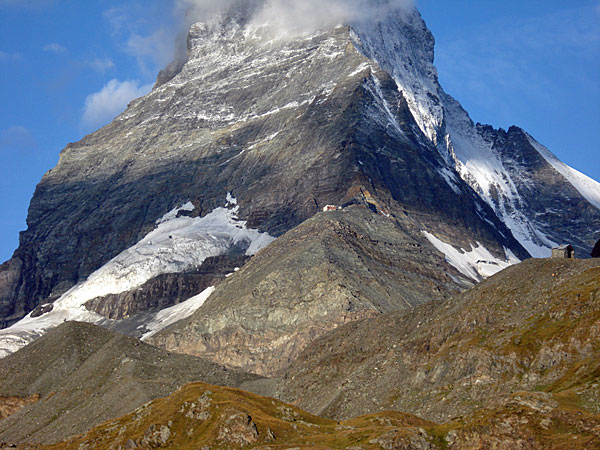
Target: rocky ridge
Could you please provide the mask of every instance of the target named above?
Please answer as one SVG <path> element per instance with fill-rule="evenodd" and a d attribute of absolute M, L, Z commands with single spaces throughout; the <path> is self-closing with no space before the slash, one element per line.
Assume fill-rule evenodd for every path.
<path fill-rule="evenodd" d="M 285 368 L 312 340 L 345 323 L 391 311 L 406 310 L 432 300 L 443 300 L 473 283 L 456 269 L 443 271 L 444 260 L 435 250 L 431 250 L 421 231 L 422 224 L 436 218 L 405 215 L 394 218 L 375 213 L 365 205 L 354 205 L 341 210 L 319 213 L 284 235 L 258 254 L 237 273 L 218 286 L 203 306 L 188 318 L 160 332 L 147 341 L 173 351 L 203 356 L 221 364 L 264 375 L 272 375 Z"/>
<path fill-rule="evenodd" d="M 600 184 L 560 162 L 551 152 L 520 128 L 512 127 L 508 131 L 474 123 L 459 103 L 444 91 L 439 82 L 434 62 L 434 38 L 418 14 L 407 14 L 400 9 L 376 23 L 361 22 L 353 26 L 354 40 L 360 53 L 375 62 L 393 78 L 406 100 L 412 116 L 422 132 L 446 162 L 446 168 L 456 172 L 491 208 L 533 257 L 546 257 L 550 255 L 549 248 L 565 242 L 573 242 L 579 254 L 587 256 L 587 250 L 594 242 L 600 217 Z"/>
<path fill-rule="evenodd" d="M 470 414 L 480 408 L 495 408 L 497 398 L 519 391 L 540 391 L 552 394 L 596 414 L 600 412 L 600 400 L 598 387 L 600 315 L 600 264 L 595 260 L 539 260 L 531 259 L 503 271 L 450 300 L 419 306 L 407 313 L 393 313 L 345 325 L 314 341 L 281 376 L 278 387 L 269 393 L 320 415 L 342 419 L 389 409 L 407 411 L 432 421 L 446 421 L 460 414 Z"/>

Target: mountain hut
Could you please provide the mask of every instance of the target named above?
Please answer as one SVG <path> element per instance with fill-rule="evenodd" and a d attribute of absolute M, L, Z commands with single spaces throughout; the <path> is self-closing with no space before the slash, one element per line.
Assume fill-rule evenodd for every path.
<path fill-rule="evenodd" d="M 571 245 L 566 244 L 552 249 L 552 258 L 555 259 L 573 259 L 575 258 L 574 249 Z"/>

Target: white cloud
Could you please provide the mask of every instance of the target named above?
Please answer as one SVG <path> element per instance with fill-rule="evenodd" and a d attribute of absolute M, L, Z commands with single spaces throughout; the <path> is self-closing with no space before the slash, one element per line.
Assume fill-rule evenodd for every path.
<path fill-rule="evenodd" d="M 62 53 L 66 53 L 67 49 L 59 44 L 57 43 L 49 43 L 42 48 L 44 52 Z"/>
<path fill-rule="evenodd" d="M 168 7 L 161 3 L 153 2 L 141 3 L 134 1 L 122 4 L 105 11 L 103 15 L 110 26 L 112 37 L 125 53 L 134 57 L 138 64 L 142 77 L 146 79 L 155 76 L 158 71 L 163 68 L 173 60 L 175 53 L 176 37 L 179 29 L 175 24 L 178 19 L 171 14 L 173 5 L 177 0 L 171 0 Z"/>
<path fill-rule="evenodd" d="M 86 98 L 83 116 L 83 122 L 86 126 L 93 127 L 104 125 L 124 110 L 130 101 L 136 98 L 146 95 L 151 89 L 153 85 L 141 85 L 140 80 L 121 81 L 114 79 L 106 84 L 101 91 L 90 95 Z"/>
<path fill-rule="evenodd" d="M 327 27 L 343 24 L 353 23 L 359 21 L 377 19 L 382 18 L 392 10 L 409 8 L 413 6 L 412 0 L 332 0 L 325 2 L 321 0 L 305 0 L 301 2 L 294 0 L 266 0 L 265 5 L 254 19 L 255 23 L 271 25 L 284 34 L 294 34 L 300 32 L 308 32 Z"/>
<path fill-rule="evenodd" d="M 15 150 L 22 151 L 37 149 L 37 142 L 35 138 L 29 130 L 22 126 L 13 126 L 0 131 L 0 150 L 17 151 Z"/>

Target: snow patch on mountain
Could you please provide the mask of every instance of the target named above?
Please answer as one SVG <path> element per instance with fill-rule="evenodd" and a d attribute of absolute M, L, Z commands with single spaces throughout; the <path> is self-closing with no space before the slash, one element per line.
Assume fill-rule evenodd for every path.
<path fill-rule="evenodd" d="M 275 239 L 267 233 L 246 227 L 246 222 L 238 219 L 237 214 L 239 207 L 235 198 L 229 193 L 226 200 L 229 207 L 219 207 L 204 217 L 177 217 L 179 212 L 193 210 L 193 205 L 188 203 L 165 214 L 157 223 L 157 228 L 132 247 L 124 251 L 89 276 L 87 280 L 74 286 L 53 303 L 51 311 L 39 317 L 31 317 L 32 312 L 12 326 L 0 331 L 0 357 L 4 357 L 36 339 L 52 328 L 65 321 L 79 321 L 99 324 L 107 320 L 103 316 L 87 310 L 84 305 L 89 300 L 111 294 L 116 294 L 134 289 L 160 274 L 181 272 L 200 266 L 207 258 L 223 255 L 232 251 L 242 252 L 251 257 Z"/>
<path fill-rule="evenodd" d="M 460 186 L 459 181 L 453 172 L 447 168 L 440 168 L 439 172 L 449 186 L 457 195 L 461 195 L 462 193 L 459 186 Z M 488 219 L 483 219 L 486 220 Z"/>
<path fill-rule="evenodd" d="M 76 307 L 65 305 L 56 305 L 51 311 L 39 317 L 32 317 L 30 313 L 18 322 L 10 327 L 0 331 L 0 359 L 12 353 L 13 353 L 37 339 L 51 329 L 67 321 L 75 321 L 93 323 L 99 323 L 107 320 L 99 314 L 89 311 L 82 306 Z"/>
<path fill-rule="evenodd" d="M 392 76 L 406 100 L 413 117 L 427 138 L 436 144 L 438 131 L 444 121 L 444 111 L 438 97 L 437 71 L 433 65 L 433 37 L 427 28 L 416 10 L 409 12 L 398 10 L 392 11 L 381 21 L 357 21 L 352 24 L 351 36 L 357 49 L 367 58 L 373 61 Z"/>
<path fill-rule="evenodd" d="M 427 231 L 422 231 L 423 234 L 434 247 L 445 255 L 446 261 L 464 275 L 478 282 L 493 275 L 510 266 L 521 262 L 510 250 L 505 248 L 506 259 L 502 260 L 493 255 L 484 246 L 477 242 L 476 246 L 471 245 L 471 250 L 458 249 L 451 245 L 442 241 Z"/>
<path fill-rule="evenodd" d="M 549 164 L 565 178 L 566 178 L 573 187 L 588 201 L 597 208 L 600 209 L 600 183 L 572 168 L 559 160 L 545 147 L 539 143 L 531 136 L 527 135 L 528 139 L 531 144 Z"/>
<path fill-rule="evenodd" d="M 176 208 L 172 210 L 167 213 L 160 219 L 156 221 L 157 225 L 167 221 L 175 219 L 178 217 L 179 212 L 185 211 L 187 212 L 191 212 L 195 210 L 195 206 L 190 202 L 187 202 L 187 203 L 178 208 Z"/>
<path fill-rule="evenodd" d="M 160 311 L 150 320 L 140 328 L 147 330 L 140 339 L 145 340 L 172 324 L 176 322 L 184 319 L 190 316 L 201 307 L 214 291 L 215 287 L 209 287 L 201 293 L 183 302 Z"/>
<path fill-rule="evenodd" d="M 206 258 L 225 254 L 234 248 L 251 256 L 270 243 L 274 239 L 266 233 L 246 228 L 246 222 L 237 220 L 238 205 L 231 209 L 223 207 L 217 208 L 205 217 L 176 217 L 178 211 L 184 210 L 185 205 L 167 213 L 168 219 L 159 223 L 157 228 L 132 247 L 126 250 L 89 276 L 86 281 L 72 288 L 59 299 L 59 304 L 79 305 L 88 300 L 110 294 L 125 292 L 140 286 L 156 276 L 167 273 L 177 273 L 200 266 Z"/>

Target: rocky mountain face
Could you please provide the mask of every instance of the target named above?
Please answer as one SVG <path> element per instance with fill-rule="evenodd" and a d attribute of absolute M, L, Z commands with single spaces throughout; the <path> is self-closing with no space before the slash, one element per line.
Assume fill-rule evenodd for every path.
<path fill-rule="evenodd" d="M 549 248 L 564 241 L 572 242 L 579 254 L 587 256 L 596 236 L 600 203 L 600 187 L 599 183 L 565 165 L 524 131 L 513 126 L 508 132 L 483 125 L 475 124 L 457 101 L 444 92 L 438 81 L 436 69 L 433 64 L 434 40 L 418 14 L 403 15 L 400 11 L 397 15 L 392 14 L 375 24 L 364 22 L 353 27 L 354 41 L 362 54 L 374 61 L 394 79 L 407 102 L 411 115 L 430 144 L 436 147 L 448 167 L 454 169 L 460 176 L 494 211 L 521 244 L 535 257 L 549 257 Z"/>
<path fill-rule="evenodd" d="M 207 258 L 199 269 L 176 273 L 168 273 L 156 276 L 134 290 L 124 292 L 117 294 L 109 294 L 94 298 L 85 303 L 85 307 L 89 310 L 97 313 L 108 319 L 118 320 L 132 317 L 145 312 L 160 310 L 164 309 L 172 305 L 181 303 L 210 287 L 218 284 L 222 281 L 237 268 L 244 265 L 249 258 L 244 255 L 225 255 Z"/>
<path fill-rule="evenodd" d="M 3 268 L 2 312 L 7 325 L 42 303 L 50 303 L 107 262 L 144 241 L 165 214 L 184 205 L 190 206 L 178 212 L 191 219 L 203 219 L 225 203 L 229 192 L 237 199 L 237 218 L 245 220 L 247 227 L 276 237 L 320 211 L 325 204 L 349 204 L 368 193 L 380 206 L 379 213 L 398 215 L 405 209 L 439 216 L 427 229 L 462 247 L 480 242 L 502 259 L 506 258 L 504 247 L 523 259 L 528 255 L 494 213 L 453 170 L 447 168 L 442 157 L 418 128 L 405 97 L 392 77 L 360 52 L 351 27 L 340 27 L 290 39 L 272 40 L 262 28 L 250 28 L 238 16 L 222 21 L 192 26 L 189 37 L 189 60 L 172 80 L 156 87 L 149 95 L 136 101 L 112 123 L 78 143 L 69 145 L 62 153 L 58 165 L 44 176 L 33 197 L 26 231 L 14 258 Z M 188 264 L 188 255 L 173 255 L 178 264 L 152 272 L 148 277 L 193 269 L 204 263 L 201 257 Z M 210 241 L 220 244 L 205 256 L 217 256 L 241 250 L 229 244 L 227 236 L 211 234 Z M 117 294 L 139 287 L 145 279 L 104 294 Z M 179 253 L 176 234 L 171 245 Z M 126 266 L 127 257 L 118 262 Z"/>
<path fill-rule="evenodd" d="M 135 101 L 109 125 L 62 150 L 58 165 L 44 176 L 31 201 L 27 228 L 12 259 L 0 267 L 0 319 L 5 327 L 23 319 L 0 333 L 0 356 L 13 352 L 66 320 L 86 321 L 144 336 L 170 349 L 205 355 L 221 363 L 269 375 L 286 368 L 314 339 L 347 322 L 412 307 L 431 300 L 441 300 L 524 258 L 548 254 L 553 243 L 572 242 L 578 255 L 588 254 L 600 231 L 600 185 L 561 163 L 524 131 L 512 127 L 508 132 L 474 124 L 459 104 L 441 89 L 433 62 L 434 39 L 416 10 L 401 10 L 344 25 L 284 36 L 255 16 L 262 2 L 247 2 L 189 30 L 187 61 L 165 70 L 151 93 Z M 341 211 L 322 213 L 325 205 L 344 207 Z"/>
<path fill-rule="evenodd" d="M 520 210 L 539 238 L 538 245 L 569 243 L 575 248 L 576 256 L 584 258 L 588 257 L 595 238 L 594 225 L 598 220 L 598 209 L 600 205 L 598 201 L 596 183 L 577 173 L 559 161 L 546 149 L 520 128 L 512 127 L 507 131 L 497 130 L 477 124 L 477 131 L 498 155 L 510 176 L 518 197 L 513 206 L 508 208 L 506 214 L 516 214 L 512 211 Z M 492 191 L 492 206 L 496 209 L 503 203 L 501 191 Z M 526 246 L 534 256 L 545 256 L 540 253 Z"/>

